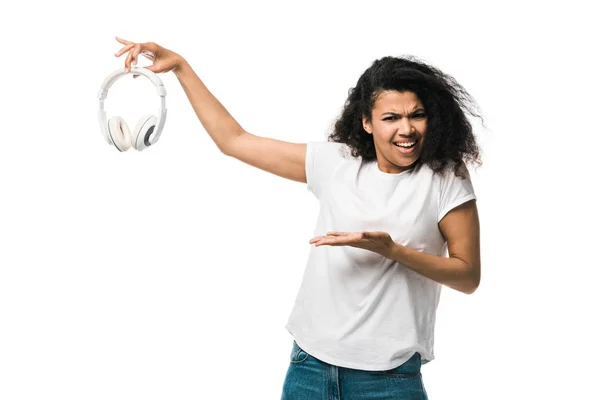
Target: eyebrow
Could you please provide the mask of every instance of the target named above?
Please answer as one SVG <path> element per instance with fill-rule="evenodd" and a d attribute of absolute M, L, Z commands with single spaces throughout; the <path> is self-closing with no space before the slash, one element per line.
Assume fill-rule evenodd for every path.
<path fill-rule="evenodd" d="M 422 107 L 416 107 L 411 113 L 411 114 L 416 112 L 419 111 L 424 111 L 424 108 Z M 401 114 L 394 112 L 386 112 L 381 114 L 382 115 L 390 114 L 396 116 L 402 115 Z"/>

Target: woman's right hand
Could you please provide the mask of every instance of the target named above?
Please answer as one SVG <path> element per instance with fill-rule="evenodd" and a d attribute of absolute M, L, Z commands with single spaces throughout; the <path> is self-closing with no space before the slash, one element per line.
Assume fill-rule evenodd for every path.
<path fill-rule="evenodd" d="M 125 62 L 125 71 L 130 72 L 132 63 L 135 67 L 137 63 L 137 59 L 140 54 L 152 61 L 153 64 L 144 68 L 156 73 L 161 73 L 175 70 L 181 66 L 184 60 L 179 54 L 160 46 L 153 42 L 140 43 L 136 43 L 116 37 L 116 40 L 125 46 L 114 55 L 118 57 L 128 52 Z M 134 75 L 136 78 L 138 75 Z"/>

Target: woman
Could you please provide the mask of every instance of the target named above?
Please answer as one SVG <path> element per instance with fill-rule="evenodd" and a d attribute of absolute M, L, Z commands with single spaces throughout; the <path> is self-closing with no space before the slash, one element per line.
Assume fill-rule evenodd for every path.
<path fill-rule="evenodd" d="M 257 136 L 245 131 L 209 91 L 182 56 L 154 43 L 136 43 L 117 38 L 124 46 L 115 56 L 126 54 L 125 69 L 129 70 L 141 54 L 154 61 L 147 68 L 155 73 L 173 71 L 181 84 L 200 122 L 222 152 L 253 166 L 291 180 L 305 183 L 320 201 L 320 212 L 304 277 L 286 328 L 294 338 L 289 367 L 283 387 L 282 399 L 427 399 L 419 367 L 433 359 L 435 315 L 442 285 L 469 294 L 477 289 L 480 279 L 479 224 L 476 199 L 465 162 L 480 163 L 479 149 L 463 109 L 476 116 L 468 107 L 473 101 L 465 90 L 453 79 L 435 68 L 413 58 L 386 57 L 375 61 L 363 74 L 350 92 L 343 111 L 327 142 L 291 143 Z"/>

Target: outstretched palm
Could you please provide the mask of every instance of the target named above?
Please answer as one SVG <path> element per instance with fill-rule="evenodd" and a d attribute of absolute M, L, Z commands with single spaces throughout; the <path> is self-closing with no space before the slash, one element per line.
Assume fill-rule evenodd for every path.
<path fill-rule="evenodd" d="M 315 237 L 309 241 L 309 244 L 315 244 L 316 247 L 323 245 L 338 246 L 350 246 L 372 251 L 387 257 L 393 246 L 394 242 L 388 233 L 384 232 L 329 232 L 324 236 L 319 236 Z"/>

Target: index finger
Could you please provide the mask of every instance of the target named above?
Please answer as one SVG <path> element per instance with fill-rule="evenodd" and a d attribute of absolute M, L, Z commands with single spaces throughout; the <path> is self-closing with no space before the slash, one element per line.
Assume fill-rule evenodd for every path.
<path fill-rule="evenodd" d="M 129 41 L 128 41 L 121 38 L 117 36 L 114 38 L 121 43 L 124 44 L 129 44 L 133 42 Z"/>
<path fill-rule="evenodd" d="M 134 43 L 130 43 L 115 54 L 115 56 L 119 57 L 120 56 L 124 53 L 130 50 L 136 45 Z"/>

